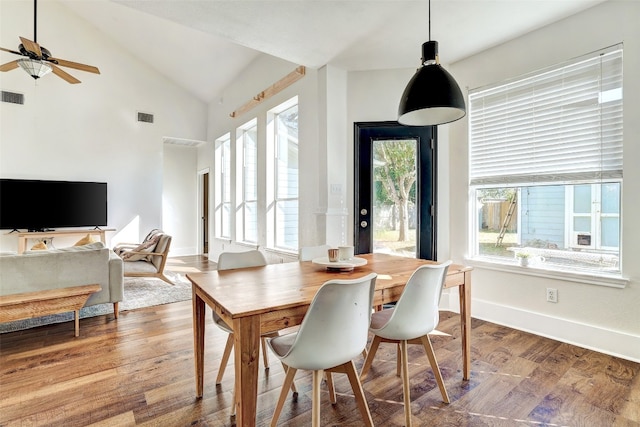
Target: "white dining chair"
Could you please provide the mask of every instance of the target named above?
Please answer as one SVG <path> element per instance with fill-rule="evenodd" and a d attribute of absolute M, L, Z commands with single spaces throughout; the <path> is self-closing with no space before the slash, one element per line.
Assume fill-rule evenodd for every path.
<path fill-rule="evenodd" d="M 217 266 L 218 271 L 255 267 L 267 265 L 267 261 L 263 253 L 258 250 L 252 250 L 241 252 L 224 252 L 219 255 Z M 234 340 L 233 329 L 219 316 L 213 311 L 213 318 L 214 322 L 219 328 L 228 333 L 227 340 L 216 379 L 216 384 L 220 384 L 222 380 L 228 361 L 234 346 Z M 269 368 L 266 338 L 278 336 L 278 331 L 261 335 L 261 344 L 265 370 Z M 293 383 L 291 388 L 294 393 L 297 392 Z M 235 415 L 235 404 L 234 406 L 231 415 Z M 234 389 L 234 396 L 233 400 L 235 401 L 235 386 Z"/>
<path fill-rule="evenodd" d="M 364 378 L 370 368 L 379 345 L 382 342 L 394 343 L 399 346 L 398 356 L 400 360 L 403 389 L 405 416 L 405 426 L 412 426 L 410 399 L 407 344 L 420 344 L 424 347 L 444 402 L 449 404 L 449 399 L 428 333 L 434 332 L 439 320 L 439 314 L 438 307 L 447 271 L 451 261 L 447 261 L 443 263 L 421 266 L 414 271 L 407 283 L 400 298 L 394 307 L 373 313 L 369 330 L 374 336 L 361 371 L 360 379 Z"/>
<path fill-rule="evenodd" d="M 328 250 L 333 246 L 325 244 L 326 245 L 308 246 L 299 248 L 299 261 L 310 261 L 317 258 L 328 257 Z M 331 373 L 326 372 L 325 374 L 327 387 L 328 387 L 332 403 L 335 403 L 335 392 L 332 378 Z M 366 349 L 363 349 L 362 355 L 366 358 Z"/>
<path fill-rule="evenodd" d="M 312 426 L 317 427 L 320 423 L 320 386 L 323 372 L 347 373 L 358 406 L 366 426 L 374 426 L 353 360 L 361 353 L 367 343 L 376 274 L 371 273 L 361 278 L 348 280 L 331 280 L 323 284 L 316 293 L 298 331 L 290 334 L 268 339 L 268 344 L 274 353 L 286 367 L 286 375 L 279 398 L 271 422 L 271 426 L 276 426 L 289 388 L 293 382 L 296 372 L 301 369 L 313 371 L 312 408 Z"/>
<path fill-rule="evenodd" d="M 267 261 L 263 253 L 258 250 L 252 250 L 241 252 L 224 252 L 219 255 L 217 266 L 217 270 L 221 271 L 234 269 L 254 267 L 267 265 Z M 225 323 L 223 319 L 213 312 L 213 319 L 215 324 L 221 329 L 229 334 L 216 380 L 216 384 L 220 384 L 222 380 L 234 343 L 233 329 Z M 264 336 L 262 342 L 263 359 L 265 368 L 269 368 L 268 357 L 265 346 Z"/>
<path fill-rule="evenodd" d="M 311 246 L 301 247 L 299 250 L 299 261 L 310 261 L 315 258 L 326 257 L 328 256 L 328 249 L 333 248 L 329 245 L 325 245 Z"/>

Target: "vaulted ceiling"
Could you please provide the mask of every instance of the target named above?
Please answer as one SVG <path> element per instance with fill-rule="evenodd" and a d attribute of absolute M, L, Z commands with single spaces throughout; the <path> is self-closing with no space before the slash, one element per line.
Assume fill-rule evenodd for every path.
<path fill-rule="evenodd" d="M 404 68 L 418 67 L 422 43 L 429 39 L 429 1 L 379 0 L 255 0 L 60 0 L 63 4 L 173 81 L 205 102 L 213 100 L 229 82 L 259 54 L 263 52 L 306 67 L 319 67 L 330 64 L 349 70 Z M 439 41 L 441 62 L 449 64 L 559 20 L 606 0 L 431 0 L 431 39 Z"/>

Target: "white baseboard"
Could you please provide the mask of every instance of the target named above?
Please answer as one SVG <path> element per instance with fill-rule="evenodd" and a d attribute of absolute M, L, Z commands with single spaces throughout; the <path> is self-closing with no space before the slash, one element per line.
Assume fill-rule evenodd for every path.
<path fill-rule="evenodd" d="M 171 257 L 186 256 L 198 255 L 199 253 L 197 248 L 195 247 L 175 248 L 171 247 L 169 253 L 168 257 L 171 258 Z"/>
<path fill-rule="evenodd" d="M 640 362 L 640 336 L 577 322 L 571 320 L 558 318 L 513 307 L 499 305 L 489 301 L 472 299 L 472 317 L 570 344 L 635 362 Z M 441 309 L 448 309 L 458 312 L 457 291 L 454 298 L 443 298 L 441 302 Z"/>

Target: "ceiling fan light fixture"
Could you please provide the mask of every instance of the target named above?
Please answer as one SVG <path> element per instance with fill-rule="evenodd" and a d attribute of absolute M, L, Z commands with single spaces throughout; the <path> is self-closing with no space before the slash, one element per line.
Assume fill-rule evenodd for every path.
<path fill-rule="evenodd" d="M 42 60 L 37 60 L 28 58 L 30 59 L 22 59 L 18 60 L 18 65 L 23 69 L 36 80 L 46 75 L 52 71 L 52 67 Z"/>
<path fill-rule="evenodd" d="M 401 98 L 398 110 L 398 122 L 404 125 L 419 126 L 428 126 L 449 123 L 460 119 L 466 115 L 466 106 L 463 94 L 453 76 L 449 73 L 439 64 L 438 49 L 438 42 L 430 40 L 422 44 L 422 66 L 416 72 L 405 88 Z M 429 3 L 429 39 L 430 37 L 430 1 Z"/>
<path fill-rule="evenodd" d="M 100 74 L 99 68 L 89 65 L 52 57 L 51 52 L 37 43 L 37 0 L 34 0 L 34 34 L 33 41 L 20 36 L 21 42 L 18 47 L 18 51 L 13 50 L 0 47 L 0 50 L 22 56 L 22 59 L 12 61 L 0 65 L 0 72 L 7 72 L 15 69 L 19 66 L 35 79 L 38 79 L 52 72 L 57 76 L 71 84 L 77 84 L 81 81 L 57 66 L 67 67 L 96 74 Z"/>

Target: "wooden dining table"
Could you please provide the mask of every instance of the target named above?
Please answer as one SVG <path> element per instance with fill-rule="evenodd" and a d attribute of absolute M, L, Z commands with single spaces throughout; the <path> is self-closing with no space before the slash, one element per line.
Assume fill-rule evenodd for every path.
<path fill-rule="evenodd" d="M 196 394 L 199 399 L 203 396 L 204 374 L 205 305 L 211 307 L 234 331 L 234 348 L 236 425 L 241 426 L 254 426 L 256 421 L 260 336 L 265 333 L 282 330 L 300 324 L 314 296 L 321 285 L 332 279 L 355 279 L 373 272 L 378 273 L 374 297 L 374 307 L 398 300 L 409 277 L 420 266 L 431 261 L 376 253 L 356 256 L 365 259 L 367 263 L 350 271 L 336 271 L 309 261 L 292 262 L 232 270 L 191 273 L 186 275 L 192 284 L 193 321 Z M 471 267 L 453 264 L 449 267 L 444 288 L 458 287 L 460 304 L 463 377 L 467 381 L 470 376 L 470 337 Z"/>

